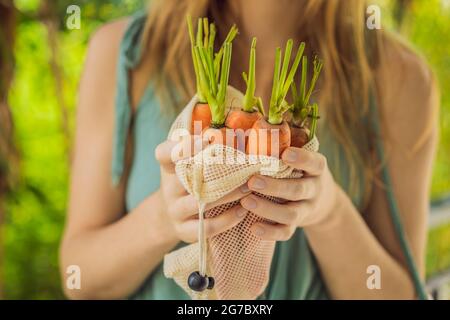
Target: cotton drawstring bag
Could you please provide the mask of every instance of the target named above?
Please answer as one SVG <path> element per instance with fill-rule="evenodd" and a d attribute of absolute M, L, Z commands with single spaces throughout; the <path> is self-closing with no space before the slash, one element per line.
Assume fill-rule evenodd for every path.
<path fill-rule="evenodd" d="M 175 164 L 176 173 L 184 188 L 199 201 L 199 242 L 191 244 L 165 255 L 164 260 L 164 273 L 167 278 L 172 278 L 193 299 L 219 299 L 227 300 L 256 299 L 265 289 L 268 282 L 271 263 L 275 247 L 275 241 L 261 240 L 249 230 L 255 222 L 268 221 L 249 212 L 238 225 L 218 235 L 205 239 L 203 232 L 203 219 L 216 216 L 236 205 L 239 201 L 224 204 L 204 212 L 205 205 L 219 199 L 245 183 L 256 173 L 276 178 L 301 178 L 302 172 L 291 168 L 275 157 L 249 155 L 225 145 L 214 144 L 208 146 L 191 158 L 179 160 Z M 169 133 L 169 139 L 177 141 L 179 137 L 190 133 L 192 112 L 198 100 L 195 95 L 174 122 Z M 188 284 L 188 275 L 198 270 L 202 276 L 206 275 L 214 277 L 214 287 L 200 292 L 191 290 Z M 228 111 L 239 108 L 244 95 L 229 85 L 225 104 Z M 317 152 L 319 147 L 318 141 L 315 137 L 302 148 Z M 273 197 L 263 196 L 280 204 L 283 200 Z"/>

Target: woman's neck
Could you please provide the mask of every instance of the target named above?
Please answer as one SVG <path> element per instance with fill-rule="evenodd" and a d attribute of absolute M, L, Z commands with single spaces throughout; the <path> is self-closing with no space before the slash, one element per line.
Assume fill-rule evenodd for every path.
<path fill-rule="evenodd" d="M 290 38 L 298 38 L 299 34 L 299 20 L 298 22 L 299 13 L 303 8 L 305 1 L 293 0 L 241 0 L 237 1 L 230 1 L 230 7 L 232 15 L 236 17 L 239 24 L 240 34 L 240 39 L 246 42 L 251 41 L 251 37 L 258 37 L 259 52 L 272 51 L 278 46 L 282 46 Z"/>
<path fill-rule="evenodd" d="M 245 89 L 245 86 L 239 75 L 248 68 L 248 55 L 252 37 L 257 37 L 257 49 L 256 68 L 258 71 L 256 76 L 258 85 L 256 94 L 262 97 L 266 107 L 270 96 L 276 47 L 283 48 L 289 38 L 299 39 L 300 37 L 298 17 L 304 5 L 305 1 L 293 0 L 241 0 L 237 1 L 229 1 L 229 12 L 233 20 L 237 22 L 239 30 L 239 35 L 234 42 L 233 47 L 233 64 L 234 66 L 231 77 L 231 83 L 241 89 Z"/>

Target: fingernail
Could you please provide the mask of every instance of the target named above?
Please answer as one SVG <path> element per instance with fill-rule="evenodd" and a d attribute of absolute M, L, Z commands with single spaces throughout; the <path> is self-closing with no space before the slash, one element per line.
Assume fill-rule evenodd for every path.
<path fill-rule="evenodd" d="M 249 209 L 253 209 L 257 207 L 257 203 L 255 199 L 254 198 L 250 196 L 251 197 L 247 197 L 241 200 L 241 204 L 246 208 Z"/>
<path fill-rule="evenodd" d="M 240 187 L 240 189 L 242 193 L 246 193 L 250 192 L 250 190 L 246 182 L 245 184 Z"/>
<path fill-rule="evenodd" d="M 251 184 L 254 189 L 262 190 L 263 189 L 266 187 L 266 183 L 263 179 L 255 177 L 251 179 Z"/>
<path fill-rule="evenodd" d="M 264 234 L 264 229 L 261 227 L 256 227 L 254 231 L 255 235 L 260 237 L 261 236 Z"/>
<path fill-rule="evenodd" d="M 247 214 L 247 210 L 245 208 L 241 207 L 239 207 L 238 209 L 237 207 L 236 214 L 238 218 L 242 218 Z"/>
<path fill-rule="evenodd" d="M 295 162 L 297 160 L 297 156 L 296 152 L 290 150 L 286 150 L 286 151 L 283 156 L 284 159 L 289 162 Z"/>

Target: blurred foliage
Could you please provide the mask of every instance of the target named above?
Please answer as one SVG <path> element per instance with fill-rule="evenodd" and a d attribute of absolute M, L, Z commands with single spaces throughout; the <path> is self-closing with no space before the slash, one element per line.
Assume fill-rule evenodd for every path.
<path fill-rule="evenodd" d="M 398 32 L 408 39 L 413 48 L 420 54 L 426 58 L 436 77 L 441 89 L 440 132 L 440 138 L 436 162 L 434 168 L 431 195 L 432 199 L 438 199 L 450 195 L 450 85 L 450 0 L 412 0 L 407 8 L 407 12 L 403 14 L 403 23 Z M 395 25 L 392 15 L 396 2 L 391 0 L 379 0 L 374 2 L 379 3 L 384 10 L 382 17 L 383 21 L 389 26 Z"/>
<path fill-rule="evenodd" d="M 450 82 L 450 0 L 422 0 L 412 6 L 412 15 L 407 18 L 404 32 L 413 40 L 415 45 L 426 57 L 433 69 L 441 86 L 441 92 L 442 96 L 441 101 L 440 124 L 440 140 L 437 158 L 434 169 L 432 188 L 432 197 L 437 198 L 450 192 Z"/>
<path fill-rule="evenodd" d="M 16 143 L 21 153 L 21 180 L 7 200 L 7 213 L 2 231 L 4 235 L 5 257 L 3 266 L 6 298 L 46 299 L 50 298 L 59 299 L 63 297 L 60 287 L 58 264 L 58 247 L 63 227 L 67 199 L 68 169 L 67 140 L 62 125 L 62 110 L 55 93 L 56 86 L 50 65 L 52 54 L 48 44 L 48 31 L 42 22 L 41 0 L 14 0 L 15 5 L 21 13 L 17 33 L 17 42 L 15 50 L 16 64 L 15 80 L 9 96 L 16 128 Z M 106 1 L 68 0 L 52 1 L 58 28 L 57 41 L 61 57 L 59 57 L 63 76 L 62 96 L 68 108 L 69 134 L 73 133 L 76 92 L 88 39 L 94 29 L 104 22 L 130 14 L 142 6 L 145 0 L 110 0 Z M 448 0 L 415 0 L 404 14 L 402 32 L 426 57 L 434 69 L 441 84 L 450 84 L 450 7 L 444 5 Z M 441 130 L 441 139 L 438 157 L 435 167 L 432 190 L 433 197 L 440 197 L 450 191 L 450 92 L 449 88 L 442 87 Z M 428 275 L 449 265 L 450 225 L 431 231 L 427 259 Z M 73 3 L 81 7 L 81 30 L 65 30 L 66 8 Z M 383 23 L 393 26 L 392 0 L 378 0 L 383 8 Z"/>
<path fill-rule="evenodd" d="M 15 50 L 16 66 L 14 84 L 9 96 L 9 102 L 12 108 L 16 131 L 15 140 L 21 154 L 21 181 L 8 197 L 5 223 L 3 227 L 5 252 L 3 271 L 5 280 L 4 287 L 5 297 L 11 299 L 21 298 L 34 299 L 63 298 L 60 283 L 58 265 L 58 248 L 65 216 L 69 170 L 65 136 L 61 126 L 61 109 L 56 98 L 55 80 L 49 65 L 52 58 L 48 43 L 48 31 L 40 20 L 40 0 L 16 0 L 15 5 L 21 13 L 21 19 L 16 32 L 17 41 Z M 51 1 L 57 4 L 56 9 L 60 29 L 57 41 L 61 55 L 60 62 L 64 79 L 62 96 L 69 107 L 70 132 L 74 131 L 74 113 L 77 88 L 83 65 L 83 59 L 89 37 L 94 30 L 104 22 L 133 13 L 141 6 L 143 0 L 87 1 Z M 81 30 L 65 30 L 66 9 L 69 4 L 78 4 L 81 8 Z"/>
<path fill-rule="evenodd" d="M 429 233 L 428 242 L 426 261 L 426 272 L 427 276 L 435 274 L 445 270 L 450 266 L 450 224 L 441 226 L 434 229 Z"/>

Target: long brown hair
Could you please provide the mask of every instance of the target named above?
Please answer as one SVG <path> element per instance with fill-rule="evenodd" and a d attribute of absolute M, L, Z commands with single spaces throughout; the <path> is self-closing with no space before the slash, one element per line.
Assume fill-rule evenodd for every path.
<path fill-rule="evenodd" d="M 374 135 L 367 130 L 367 126 L 363 121 L 369 111 L 369 97 L 374 78 L 373 74 L 380 62 L 381 32 L 369 30 L 365 27 L 365 1 L 357 0 L 338 0 L 334 1 L 318 0 L 307 0 L 305 4 L 305 10 L 298 15 L 307 36 L 307 45 L 324 60 L 324 70 L 318 99 L 325 115 L 324 125 L 329 129 L 338 143 L 343 147 L 350 170 L 351 192 L 360 192 L 367 196 L 375 173 L 372 150 Z M 173 110 L 182 105 L 179 101 L 186 101 L 195 93 L 195 80 L 191 61 L 188 37 L 185 24 L 185 15 L 190 12 L 193 18 L 207 16 L 216 22 L 220 39 L 231 23 L 223 19 L 223 11 L 227 1 L 211 0 L 152 0 L 143 38 L 146 53 L 151 57 L 151 73 L 156 85 L 156 92 L 164 101 L 164 106 Z M 365 189 L 361 190 L 356 168 L 364 168 Z"/>

